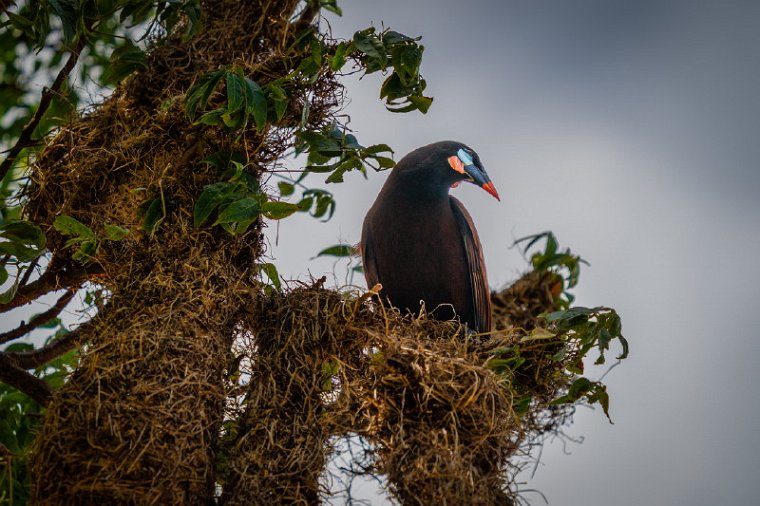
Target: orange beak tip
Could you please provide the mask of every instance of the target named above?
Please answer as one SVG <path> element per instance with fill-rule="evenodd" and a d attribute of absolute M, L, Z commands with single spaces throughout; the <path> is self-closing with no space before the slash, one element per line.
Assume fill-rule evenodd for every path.
<path fill-rule="evenodd" d="M 493 183 L 489 182 L 482 185 L 482 188 L 491 195 L 499 201 L 500 201 L 500 198 L 498 193 Z"/>

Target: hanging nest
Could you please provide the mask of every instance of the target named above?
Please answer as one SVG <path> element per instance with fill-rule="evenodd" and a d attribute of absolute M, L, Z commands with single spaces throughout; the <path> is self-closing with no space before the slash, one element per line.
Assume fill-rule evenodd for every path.
<path fill-rule="evenodd" d="M 247 346 L 244 360 L 250 377 L 241 414 L 230 433 L 229 460 L 225 466 L 225 504 L 313 504 L 340 491 L 325 489 L 325 483 L 343 481 L 323 479 L 335 440 L 340 437 L 361 438 L 370 461 L 354 473 L 387 476 L 390 494 L 403 504 L 512 504 L 516 496 L 509 488 L 509 477 L 517 470 L 510 460 L 523 450 L 527 436 L 544 428 L 533 424 L 533 417 L 515 412 L 514 399 L 518 395 L 511 383 L 488 367 L 488 359 L 499 349 L 525 335 L 524 329 L 507 326 L 504 318 L 497 320 L 497 331 L 484 340 L 482 336 L 468 335 L 460 324 L 399 315 L 397 311 L 312 285 L 257 300 L 243 326 L 247 335 L 256 337 L 254 346 Z M 532 307 L 532 319 L 555 306 L 551 296 L 541 300 L 523 299 L 527 282 L 534 282 L 533 291 L 544 293 L 550 277 L 537 278 L 531 273 L 511 288 L 494 295 L 507 303 Z M 546 408 L 535 403 L 534 413 Z M 545 385 L 537 384 L 532 387 L 540 391 Z"/>
<path fill-rule="evenodd" d="M 79 366 L 50 404 L 32 454 L 32 504 L 209 504 L 215 493 L 216 453 L 228 389 L 226 375 L 231 363 L 231 347 L 246 306 L 256 294 L 259 259 L 264 251 L 261 220 L 251 225 L 245 234 L 233 236 L 219 228 L 194 228 L 192 210 L 202 188 L 219 180 L 218 169 L 202 161 L 213 153 L 228 151 L 245 154 L 248 172 L 259 180 L 292 146 L 293 129 L 302 121 L 302 109 L 310 109 L 305 127 L 317 129 L 331 121 L 342 90 L 332 73 L 324 73 L 313 83 L 294 84 L 289 107 L 277 128 L 260 131 L 250 127 L 235 137 L 219 128 L 201 128 L 191 123 L 184 111 L 185 96 L 194 81 L 226 64 L 239 67 L 262 84 L 287 73 L 304 57 L 292 49 L 298 1 L 202 1 L 204 32 L 188 40 L 172 35 L 156 43 L 149 51 L 146 68 L 129 77 L 104 103 L 59 130 L 34 163 L 26 193 L 26 217 L 44 229 L 53 258 L 50 263 L 61 273 L 72 273 L 103 288 L 108 300 L 80 340 L 87 343 Z M 85 256 L 82 241 L 77 242 L 53 224 L 62 217 L 73 218 L 91 233 Z M 108 237 L 114 226 L 127 234 L 118 240 Z M 149 225 L 145 214 L 155 214 Z"/>

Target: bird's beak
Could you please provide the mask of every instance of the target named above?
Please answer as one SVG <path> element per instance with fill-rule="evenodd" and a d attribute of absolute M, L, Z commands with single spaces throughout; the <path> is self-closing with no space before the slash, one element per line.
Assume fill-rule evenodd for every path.
<path fill-rule="evenodd" d="M 479 186 L 499 201 L 501 200 L 494 185 L 485 171 L 472 164 L 472 165 L 464 165 L 464 172 L 468 177 L 469 181 Z"/>

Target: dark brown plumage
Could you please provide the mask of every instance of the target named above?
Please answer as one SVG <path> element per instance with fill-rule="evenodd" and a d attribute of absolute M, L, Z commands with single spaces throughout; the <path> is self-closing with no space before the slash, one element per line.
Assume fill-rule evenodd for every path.
<path fill-rule="evenodd" d="M 382 283 L 381 295 L 401 310 L 417 313 L 423 300 L 426 311 L 436 319 L 447 320 L 457 316 L 475 332 L 489 332 L 491 325 L 490 295 L 481 245 L 471 217 L 460 201 L 449 195 L 449 189 L 463 180 L 476 184 L 498 199 L 498 195 L 475 152 L 460 142 L 443 141 L 419 148 L 401 159 L 391 173 L 364 221 L 361 246 L 365 275 L 369 287 Z"/>

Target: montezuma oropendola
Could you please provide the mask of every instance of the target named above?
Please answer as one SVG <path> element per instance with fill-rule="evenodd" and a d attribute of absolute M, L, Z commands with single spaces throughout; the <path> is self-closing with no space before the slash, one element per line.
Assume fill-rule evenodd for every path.
<path fill-rule="evenodd" d="M 480 186 L 498 200 L 498 194 L 475 151 L 460 142 L 442 141 L 418 148 L 402 158 L 391 172 L 373 205 L 366 215 L 363 226 L 361 246 L 365 277 L 370 288 L 379 282 L 382 286 L 381 296 L 387 298 L 392 305 L 402 310 L 417 313 L 422 302 L 430 315 L 439 320 L 449 320 L 457 316 L 474 332 L 487 332 L 491 330 L 491 314 L 490 295 L 481 245 L 472 219 L 460 201 L 449 195 L 449 189 L 464 181 Z"/>

